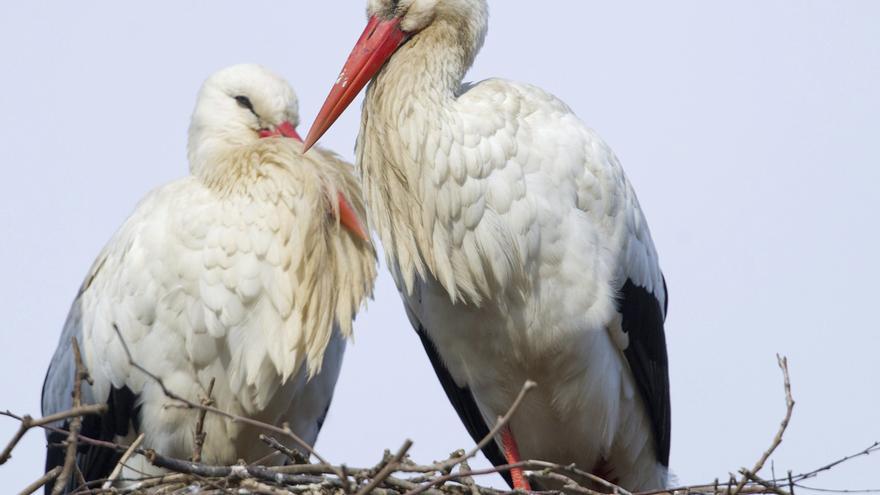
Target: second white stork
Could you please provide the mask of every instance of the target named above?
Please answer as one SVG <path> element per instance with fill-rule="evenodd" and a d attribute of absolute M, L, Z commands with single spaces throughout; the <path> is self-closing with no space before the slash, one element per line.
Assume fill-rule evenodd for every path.
<path fill-rule="evenodd" d="M 83 402 L 107 404 L 107 413 L 85 418 L 82 435 L 101 440 L 128 441 L 143 432 L 143 448 L 186 460 L 193 452 L 197 411 L 175 407 L 161 386 L 196 403 L 206 396 L 212 380 L 214 405 L 226 412 L 278 425 L 285 421 L 306 442 L 313 445 L 328 409 L 355 313 L 371 291 L 375 273 L 375 253 L 365 233 L 365 214 L 361 193 L 351 167 L 326 150 L 306 155 L 295 128 L 299 121 L 296 96 L 286 81 L 257 65 L 238 65 L 217 72 L 204 83 L 193 115 L 188 142 L 191 175 L 154 190 L 139 205 L 98 257 L 74 301 L 43 387 L 43 414 L 70 409 L 74 375 L 70 338 L 77 338 L 94 385 L 84 385 Z M 202 459 L 210 465 L 259 460 L 272 451 L 259 441 L 257 428 L 210 414 L 205 419 Z M 79 452 L 76 465 L 88 481 L 105 478 L 117 464 L 119 452 L 90 446 Z M 57 446 L 66 436 L 48 433 L 47 470 L 63 462 L 64 452 Z M 128 461 L 122 479 L 158 471 L 142 457 Z M 132 366 L 118 335 L 123 339 L 135 363 L 160 379 L 162 384 Z"/>
<path fill-rule="evenodd" d="M 372 78 L 366 95 L 356 153 L 372 224 L 376 226 L 409 316 L 452 403 L 470 434 L 479 440 L 508 408 L 528 378 L 539 384 L 498 440 L 483 451 L 496 466 L 525 457 L 574 464 L 632 490 L 657 489 L 667 484 L 670 441 L 670 407 L 667 353 L 664 332 L 667 295 L 651 235 L 635 194 L 612 150 L 561 101 L 536 87 L 498 79 L 463 85 L 462 80 L 482 45 L 487 30 L 488 8 L 485 0 L 369 0 L 369 21 L 307 137 L 306 146 L 313 145 Z M 520 471 L 512 471 L 513 487 L 529 488 Z"/>

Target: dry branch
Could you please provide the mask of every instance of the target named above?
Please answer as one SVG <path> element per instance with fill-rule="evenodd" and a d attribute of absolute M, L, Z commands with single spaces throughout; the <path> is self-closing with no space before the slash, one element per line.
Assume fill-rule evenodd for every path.
<path fill-rule="evenodd" d="M 106 490 L 110 489 L 114 481 L 118 478 L 129 458 L 137 451 L 144 439 L 144 433 L 141 433 L 123 454 L 112 472 L 102 486 L 102 489 Z"/>
<path fill-rule="evenodd" d="M 76 455 L 78 443 L 77 439 L 82 425 L 83 416 L 74 416 L 69 423 L 66 452 L 62 471 L 55 480 L 52 492 L 52 495 L 62 495 L 73 473 L 76 462 Z M 82 398 L 81 387 L 82 381 L 93 383 L 83 363 L 79 346 L 75 337 L 71 337 L 71 342 L 75 363 L 75 376 L 73 386 L 73 408 L 77 408 L 82 406 Z"/>
<path fill-rule="evenodd" d="M 452 458 L 442 463 L 443 469 L 450 469 L 460 464 L 462 461 L 466 461 L 474 457 L 486 446 L 495 439 L 501 430 L 508 424 L 526 396 L 530 391 L 538 386 L 534 381 L 527 380 L 505 415 L 498 419 L 493 428 L 478 444 L 464 455 Z"/>
<path fill-rule="evenodd" d="M 20 421 L 19 429 L 0 455 L 0 466 L 11 458 L 11 453 L 26 432 L 32 428 L 37 427 L 42 427 L 49 424 L 71 418 L 97 414 L 103 414 L 107 408 L 104 404 L 75 407 L 66 411 L 35 419 L 28 415 L 19 418 L 7 410 L 0 413 L 0 415 L 12 417 Z"/>
<path fill-rule="evenodd" d="M 287 459 L 291 463 L 299 465 L 304 465 L 309 463 L 308 458 L 298 451 L 287 447 L 273 437 L 262 434 L 260 434 L 259 439 L 265 443 Z"/>
<path fill-rule="evenodd" d="M 207 409 L 200 409 L 198 416 L 196 426 L 194 433 L 194 449 L 192 457 L 192 462 L 197 462 L 201 461 L 201 457 L 202 451 L 206 437 L 206 433 L 204 431 L 204 423 L 207 412 Z M 206 397 L 202 399 L 201 404 L 204 406 L 213 406 L 214 402 L 212 398 L 213 389 L 215 384 L 215 378 L 212 377 L 207 390 Z"/>
<path fill-rule="evenodd" d="M 793 411 L 795 403 L 792 396 L 789 372 L 787 358 L 777 355 L 778 364 L 783 374 L 784 387 L 786 404 L 786 412 L 778 430 L 772 441 L 770 446 L 762 455 L 750 471 L 744 468 L 740 470 L 742 477 L 731 494 L 738 495 L 748 481 L 756 481 L 758 474 L 773 453 L 781 443 L 784 434 L 789 424 Z M 782 495 L 790 495 L 784 492 L 779 492 L 774 489 L 773 491 Z"/>
<path fill-rule="evenodd" d="M 127 345 L 117 325 L 113 324 L 114 330 L 126 355 L 129 364 L 159 385 L 165 396 L 172 400 L 182 403 L 184 408 L 210 412 L 233 421 L 246 424 L 287 436 L 324 464 L 329 464 L 313 447 L 299 437 L 285 424 L 283 428 L 260 421 L 226 412 L 210 405 L 195 403 L 169 390 L 160 378 L 134 361 Z M 337 475 L 342 478 L 341 470 Z"/>
<path fill-rule="evenodd" d="M 61 471 L 63 466 L 57 466 L 46 473 L 40 478 L 29 485 L 21 491 L 19 495 L 30 495 L 38 490 L 48 483 L 56 479 Z"/>
<path fill-rule="evenodd" d="M 485 476 L 520 469 L 540 479 L 551 480 L 561 486 L 561 491 L 541 492 L 548 495 L 564 494 L 597 495 L 608 493 L 623 495 L 685 495 L 708 492 L 714 495 L 792 495 L 794 488 L 806 488 L 801 482 L 818 476 L 852 459 L 880 451 L 880 442 L 873 443 L 868 448 L 800 474 L 789 473 L 783 478 L 764 479 L 759 474 L 780 444 L 791 418 L 794 404 L 786 359 L 778 358 L 783 373 L 786 398 L 786 414 L 770 445 L 750 470 L 742 467 L 737 478 L 732 477 L 727 484 L 710 483 L 634 493 L 574 466 L 534 460 L 476 470 L 470 468 L 468 462 L 506 426 L 535 383 L 527 382 L 506 414 L 498 420 L 490 433 L 471 450 L 454 452 L 449 458 L 432 464 L 417 465 L 406 457 L 412 443 L 408 439 L 394 455 L 387 452 L 381 461 L 372 468 L 352 468 L 328 463 L 315 454 L 318 463 L 311 463 L 295 450 L 266 435 L 260 435 L 260 440 L 295 464 L 269 467 L 255 463 L 229 466 L 214 466 L 191 460 L 176 459 L 139 446 L 139 442 L 126 445 L 94 439 L 79 435 L 72 441 L 125 452 L 110 478 L 85 485 L 76 492 L 80 495 L 191 492 L 281 495 L 320 494 L 345 495 L 413 495 L 424 493 L 431 495 L 497 495 L 508 492 L 479 485 L 477 480 Z M 2 454 L 8 459 L 19 438 L 30 428 L 38 427 L 53 431 L 66 431 L 50 425 L 55 421 L 80 418 L 102 411 L 89 406 L 82 406 L 37 420 L 7 412 L 0 414 L 19 420 L 22 427 Z M 117 477 L 128 456 L 141 454 L 154 465 L 170 471 L 168 475 L 125 480 Z M 209 386 L 208 397 L 198 404 L 187 401 L 167 391 L 168 398 L 200 412 L 195 434 L 203 432 L 204 414 L 215 413 L 231 419 L 229 414 L 215 411 L 209 402 L 211 391 Z M 23 493 L 30 493 L 55 479 L 57 487 L 64 472 L 58 467 L 27 487 Z M 264 429 L 288 436 L 289 428 L 260 424 Z M 839 493 L 867 493 L 859 490 L 824 490 Z M 585 480 L 593 485 L 583 486 L 578 480 Z"/>
<path fill-rule="evenodd" d="M 372 492 L 376 488 L 396 470 L 399 464 L 411 447 L 413 442 L 411 440 L 407 439 L 392 459 L 389 460 L 373 479 L 358 491 L 356 495 L 366 495 Z"/>

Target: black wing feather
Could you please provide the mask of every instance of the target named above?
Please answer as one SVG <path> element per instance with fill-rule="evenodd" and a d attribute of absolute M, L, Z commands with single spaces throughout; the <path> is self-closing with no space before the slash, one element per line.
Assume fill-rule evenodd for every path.
<path fill-rule="evenodd" d="M 127 386 L 120 389 L 112 389 L 107 402 L 108 409 L 104 414 L 84 416 L 79 435 L 93 439 L 115 443 L 116 439 L 128 435 L 130 427 L 134 427 L 135 433 L 140 429 L 136 419 L 140 411 L 136 396 Z M 121 459 L 122 452 L 113 449 L 80 443 L 77 450 L 76 465 L 86 481 L 93 481 L 107 478 Z M 65 447 L 59 445 L 67 439 L 67 433 L 47 431 L 47 452 L 45 468 L 47 472 L 57 466 L 64 466 Z M 67 493 L 75 491 L 80 486 L 73 476 L 67 488 Z M 44 491 L 48 495 L 52 490 L 52 484 L 47 484 Z M 62 425 L 63 430 L 69 430 L 69 420 Z"/>
<path fill-rule="evenodd" d="M 80 432 L 81 436 L 114 443 L 117 438 L 127 436 L 132 426 L 136 432 L 140 429 L 138 419 L 140 407 L 137 403 L 137 397 L 127 386 L 120 389 L 112 388 L 106 402 L 107 411 L 100 415 L 88 415 L 83 417 Z M 123 453 L 112 449 L 90 445 L 80 442 L 77 449 L 76 466 L 87 482 L 107 478 L 118 463 Z M 59 379 L 58 373 L 75 370 L 72 364 L 65 361 L 73 359 L 70 353 L 56 352 L 57 359 L 53 359 L 44 381 L 43 389 L 44 415 L 54 412 L 45 410 L 45 403 L 66 404 L 65 409 L 70 407 L 71 397 L 48 398 L 47 394 L 57 392 L 58 387 L 48 387 L 49 379 Z M 46 431 L 47 441 L 47 449 L 45 467 L 46 473 L 57 466 L 63 466 L 65 459 L 65 448 L 62 444 L 67 439 L 70 422 L 68 421 L 55 425 L 65 431 Z M 85 403 L 92 402 L 91 389 L 84 382 L 83 387 L 83 399 Z M 78 489 L 77 476 L 72 476 L 66 491 L 70 493 Z M 49 494 L 53 487 L 51 483 L 45 486 L 45 493 Z M 66 342 L 63 337 L 60 346 Z M 72 376 L 69 383 L 72 387 Z"/>
<path fill-rule="evenodd" d="M 619 308 L 622 314 L 622 330 L 628 334 L 629 344 L 624 353 L 647 409 L 651 421 L 658 461 L 667 467 L 669 463 L 671 420 L 670 392 L 667 351 L 664 327 L 665 311 L 657 297 L 646 289 L 635 284 L 632 280 L 628 279 L 619 293 Z M 664 291 L 666 283 L 663 279 Z"/>
<path fill-rule="evenodd" d="M 423 326 L 419 323 L 415 328 L 421 340 L 426 352 L 448 398 L 468 432 L 475 442 L 479 442 L 489 434 L 490 430 L 483 417 L 469 388 L 458 386 L 445 366 L 434 345 Z M 496 442 L 490 442 L 481 450 L 494 466 L 507 465 L 507 461 Z M 513 486 L 509 472 L 503 472 L 502 475 L 509 486 Z M 410 312 L 410 318 L 416 323 L 415 317 Z"/>

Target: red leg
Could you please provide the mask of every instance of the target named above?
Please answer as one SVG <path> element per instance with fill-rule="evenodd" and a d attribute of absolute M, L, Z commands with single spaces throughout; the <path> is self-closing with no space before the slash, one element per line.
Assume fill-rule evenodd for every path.
<path fill-rule="evenodd" d="M 509 426 L 505 426 L 501 431 L 501 437 L 504 454 L 509 464 L 513 464 L 522 461 L 517 445 Z M 530 485 L 523 472 L 522 468 L 512 468 L 510 472 L 514 487 L 514 489 L 520 490 L 531 491 Z"/>

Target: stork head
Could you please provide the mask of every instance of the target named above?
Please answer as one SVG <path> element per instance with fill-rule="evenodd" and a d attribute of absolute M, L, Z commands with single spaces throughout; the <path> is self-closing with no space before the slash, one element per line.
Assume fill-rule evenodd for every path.
<path fill-rule="evenodd" d="M 367 13 L 369 20 L 366 28 L 351 53 L 336 82 L 310 130 L 305 142 L 306 149 L 310 148 L 329 128 L 351 103 L 364 86 L 378 73 L 389 59 L 410 40 L 415 40 L 434 26 L 444 25 L 453 35 L 439 38 L 461 50 L 462 63 L 468 67 L 484 41 L 488 19 L 488 8 L 486 0 L 368 0 Z"/>
<path fill-rule="evenodd" d="M 414 34 L 424 29 L 437 19 L 452 21 L 456 24 L 473 23 L 478 27 L 485 23 L 488 9 L 486 0 L 368 0 L 367 14 L 370 19 L 374 17 L 387 20 L 398 19 L 402 30 L 407 33 Z"/>
<path fill-rule="evenodd" d="M 283 137 L 301 140 L 295 129 L 299 122 L 297 96 L 285 80 L 261 66 L 250 64 L 242 64 L 223 69 L 210 76 L 203 85 L 199 94 L 189 130 L 188 154 L 191 168 L 195 172 L 203 163 L 232 148 L 249 145 L 261 139 L 271 137 Z"/>

